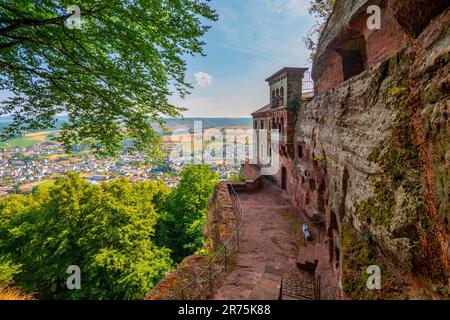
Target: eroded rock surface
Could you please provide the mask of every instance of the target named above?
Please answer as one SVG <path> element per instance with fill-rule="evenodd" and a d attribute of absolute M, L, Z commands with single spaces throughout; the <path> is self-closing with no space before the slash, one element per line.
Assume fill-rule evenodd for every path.
<path fill-rule="evenodd" d="M 425 9 L 429 2 L 423 3 L 424 16 L 434 20 L 412 22 L 402 15 L 397 21 L 411 39 L 395 54 L 331 89 L 326 88 L 300 110 L 296 124 L 296 143 L 302 145 L 304 157 L 296 160 L 293 200 L 310 216 L 324 214 L 330 237 L 333 233 L 332 220 L 336 217 L 340 234 L 340 244 L 334 247 L 342 249 L 337 253 L 330 249 L 331 259 L 340 260 L 342 284 L 348 298 L 440 298 L 448 296 L 449 254 L 449 191 L 450 127 L 449 118 L 450 96 L 450 9 L 443 9 L 442 2 L 438 2 Z M 354 8 L 342 13 L 342 20 L 338 20 L 339 10 L 329 19 L 327 27 L 331 33 L 322 35 L 316 69 L 322 71 L 320 54 L 324 55 L 346 23 L 354 17 L 364 1 L 353 1 Z M 378 264 L 383 269 L 384 289 L 373 293 L 365 288 L 365 269 L 371 264 Z M 393 16 L 401 15 L 399 10 L 408 4 L 418 11 L 421 3 L 412 5 L 414 1 L 399 1 L 388 10 L 393 10 Z M 322 191 L 308 187 L 307 179 L 314 179 L 316 186 L 325 183 Z M 319 196 L 325 199 L 325 206 L 321 208 Z M 306 198 L 315 200 L 307 203 Z"/>

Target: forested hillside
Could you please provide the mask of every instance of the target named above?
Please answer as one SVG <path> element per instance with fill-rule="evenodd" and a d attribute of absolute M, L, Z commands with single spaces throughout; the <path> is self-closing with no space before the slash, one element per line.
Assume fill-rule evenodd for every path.
<path fill-rule="evenodd" d="M 132 183 L 123 179 L 97 185 L 93 185 L 80 178 L 77 174 L 70 173 L 58 179 L 52 188 L 41 187 L 31 195 L 12 195 L 0 200 L 0 285 L 19 286 L 25 293 L 34 293 L 36 298 L 55 299 L 139 299 L 144 297 L 167 271 L 185 256 L 201 250 L 207 203 L 219 178 L 205 165 L 187 167 L 177 188 L 171 190 L 161 182 L 148 182 Z M 66 280 L 71 275 L 66 272 L 70 265 L 78 265 L 81 270 L 81 290 L 68 290 Z"/>

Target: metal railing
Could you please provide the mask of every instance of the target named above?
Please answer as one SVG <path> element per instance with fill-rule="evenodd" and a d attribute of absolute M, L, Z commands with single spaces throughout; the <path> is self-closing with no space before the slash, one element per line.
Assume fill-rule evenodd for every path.
<path fill-rule="evenodd" d="M 318 283 L 319 289 L 319 295 L 318 297 L 320 301 L 322 296 L 323 297 L 327 300 L 340 300 L 341 298 L 341 292 L 340 288 L 332 284 L 329 280 L 325 282 L 325 286 L 321 286 L 321 279 L 319 275 L 318 279 L 319 285 Z"/>
<path fill-rule="evenodd" d="M 231 235 L 209 261 L 202 271 L 198 274 L 190 281 L 174 294 L 169 297 L 168 300 L 195 300 L 210 297 L 213 293 L 214 282 L 217 276 L 223 269 L 227 270 L 227 264 L 232 254 L 239 250 L 240 240 L 243 234 L 244 224 L 244 219 L 241 202 L 232 184 L 228 184 L 228 190 L 230 194 L 234 213 L 237 219 L 237 223 Z"/>
<path fill-rule="evenodd" d="M 329 294 L 330 300 L 341 300 L 341 289 L 338 287 L 330 284 L 329 287 Z"/>
<path fill-rule="evenodd" d="M 312 98 L 314 95 L 314 83 L 311 77 L 311 73 L 308 71 L 304 73 L 304 76 L 302 82 L 302 97 L 307 98 Z"/>
<path fill-rule="evenodd" d="M 313 286 L 313 299 L 316 300 L 320 300 L 320 289 L 321 279 L 320 275 L 314 279 Z"/>

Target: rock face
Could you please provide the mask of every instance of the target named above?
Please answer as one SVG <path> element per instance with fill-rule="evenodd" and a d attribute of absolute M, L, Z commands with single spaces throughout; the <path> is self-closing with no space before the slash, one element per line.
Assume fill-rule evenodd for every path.
<path fill-rule="evenodd" d="M 336 4 L 332 14 L 328 20 L 319 42 L 312 72 L 315 85 L 316 92 L 321 93 L 338 85 L 364 70 L 372 67 L 396 53 L 421 32 L 427 26 L 431 19 L 437 16 L 448 3 L 448 0 L 418 0 L 414 1 L 406 0 L 339 0 Z M 380 28 L 367 25 L 371 17 L 375 17 L 374 5 L 380 9 Z"/>
<path fill-rule="evenodd" d="M 450 124 L 450 12 L 447 1 L 400 1 L 380 1 L 386 28 L 370 32 L 365 25 L 367 1 L 357 0 L 339 0 L 320 40 L 317 58 L 313 67 L 317 93 L 312 101 L 301 107 L 296 123 L 294 143 L 302 148 L 301 157 L 296 156 L 290 169 L 288 190 L 295 205 L 309 217 L 324 217 L 328 237 L 330 260 L 340 275 L 343 290 L 347 298 L 405 298 L 444 297 L 448 292 L 450 268 L 449 259 L 449 246 Z M 367 267 L 374 264 L 381 267 L 383 286 L 381 290 L 366 289 Z M 354 72 L 343 66 L 362 46 L 365 51 L 364 69 Z"/>

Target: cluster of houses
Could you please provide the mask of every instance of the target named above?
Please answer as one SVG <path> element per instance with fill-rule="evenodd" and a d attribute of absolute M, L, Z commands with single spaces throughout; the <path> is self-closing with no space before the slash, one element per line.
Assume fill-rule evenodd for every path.
<path fill-rule="evenodd" d="M 167 157 L 159 164 L 146 164 L 144 154 L 137 154 L 133 155 L 124 153 L 117 158 L 99 158 L 89 154 L 76 154 L 68 156 L 59 145 L 38 144 L 31 147 L 0 150 L 0 198 L 14 192 L 20 191 L 22 186 L 39 184 L 39 182 L 54 178 L 69 171 L 76 172 L 93 184 L 124 177 L 133 182 L 149 180 L 162 180 L 171 188 L 177 185 L 180 179 L 178 172 L 185 168 L 186 164 L 175 164 Z M 227 179 L 238 170 L 237 166 L 222 164 L 212 165 L 212 170 L 217 171 L 222 179 Z"/>

